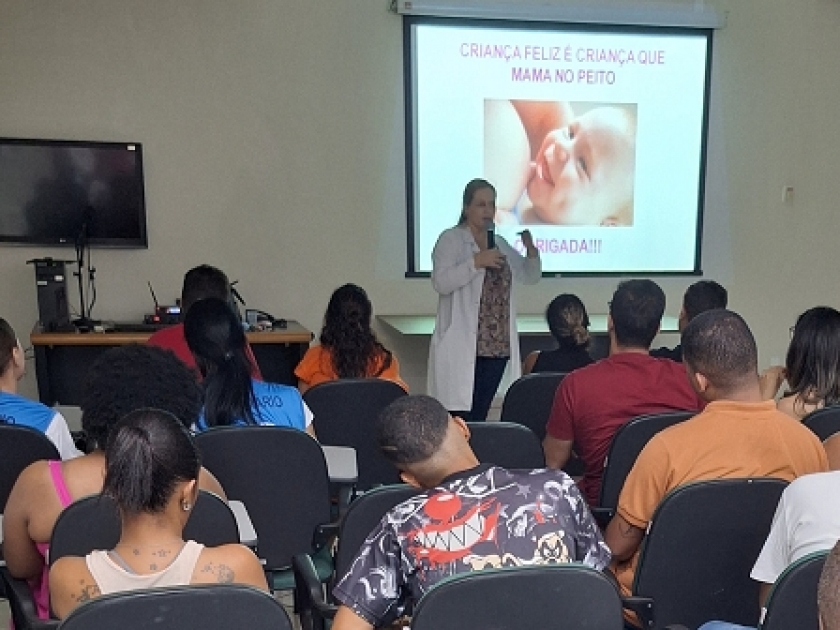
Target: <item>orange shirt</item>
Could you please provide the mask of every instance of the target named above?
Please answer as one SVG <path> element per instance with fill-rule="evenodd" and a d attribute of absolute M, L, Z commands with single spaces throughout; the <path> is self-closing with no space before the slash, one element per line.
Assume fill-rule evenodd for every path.
<path fill-rule="evenodd" d="M 621 491 L 617 511 L 627 522 L 636 527 L 646 529 L 659 502 L 673 489 L 690 482 L 715 479 L 755 477 L 771 477 L 790 481 L 805 474 L 826 471 L 828 467 L 826 454 L 818 438 L 802 424 L 776 409 L 773 400 L 755 403 L 719 401 L 709 403 L 703 412 L 684 422 L 666 429 L 654 436 L 641 452 Z M 624 595 L 630 595 L 639 552 L 629 560 L 613 567 Z"/>
<path fill-rule="evenodd" d="M 309 348 L 294 372 L 301 383 L 309 387 L 328 381 L 335 380 L 339 378 L 334 369 L 331 353 L 322 346 L 318 345 Z M 396 356 L 392 354 L 390 364 L 377 378 L 393 381 L 408 392 L 408 385 L 399 377 L 399 365 Z M 383 357 L 378 357 L 372 376 L 381 368 Z"/>

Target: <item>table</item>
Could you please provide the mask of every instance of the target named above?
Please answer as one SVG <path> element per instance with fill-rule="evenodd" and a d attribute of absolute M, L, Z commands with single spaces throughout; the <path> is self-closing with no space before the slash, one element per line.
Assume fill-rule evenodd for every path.
<path fill-rule="evenodd" d="M 520 353 L 523 359 L 532 351 L 552 348 L 550 333 L 544 314 L 523 314 L 517 316 L 516 321 L 520 339 Z M 435 315 L 379 315 L 378 319 L 395 331 L 405 336 L 431 336 L 434 330 Z M 607 328 L 607 314 L 589 314 L 590 324 L 589 329 L 592 339 L 589 350 L 593 358 L 597 359 L 607 357 L 609 350 L 609 338 Z M 679 333 L 678 317 L 663 316 L 659 333 L 666 334 Z"/>
<path fill-rule="evenodd" d="M 252 549 L 257 547 L 258 539 L 256 531 L 245 506 L 241 501 L 235 500 L 229 500 L 228 504 L 235 517 L 239 533 L 240 543 Z"/>
<path fill-rule="evenodd" d="M 45 333 L 35 329 L 29 337 L 35 352 L 36 372 L 40 401 L 49 406 L 56 404 L 76 405 L 80 403 L 82 389 L 88 367 L 101 354 L 111 348 L 129 344 L 143 344 L 151 337 L 152 332 L 56 333 Z M 308 348 L 313 336 L 311 331 L 294 321 L 288 321 L 287 328 L 266 332 L 246 333 L 265 381 L 294 385 L 298 383 L 293 371 Z"/>
<path fill-rule="evenodd" d="M 352 484 L 356 482 L 358 478 L 357 462 L 355 449 L 351 447 L 340 446 L 320 445 L 324 453 L 328 469 L 328 475 L 331 482 L 337 483 Z"/>

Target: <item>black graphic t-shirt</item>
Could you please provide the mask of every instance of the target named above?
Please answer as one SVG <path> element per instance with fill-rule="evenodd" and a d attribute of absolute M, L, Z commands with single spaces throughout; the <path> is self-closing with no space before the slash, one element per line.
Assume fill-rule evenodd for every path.
<path fill-rule="evenodd" d="M 601 570 L 610 563 L 611 554 L 574 481 L 563 472 L 554 470 L 510 471 L 499 467 L 484 465 L 448 478 L 438 487 L 402 503 L 389 512 L 369 535 L 348 572 L 332 591 L 336 598 L 374 626 L 384 625 L 404 613 L 406 604 L 415 602 L 436 583 L 455 574 L 496 567 L 576 562 Z"/>

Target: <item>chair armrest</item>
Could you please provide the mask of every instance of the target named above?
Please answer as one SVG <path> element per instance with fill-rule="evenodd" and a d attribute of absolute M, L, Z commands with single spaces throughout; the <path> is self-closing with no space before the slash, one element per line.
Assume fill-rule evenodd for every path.
<path fill-rule="evenodd" d="M 26 581 L 12 576 L 6 567 L 1 567 L 0 574 L 6 589 L 6 593 L 16 630 L 55 630 L 59 625 L 59 620 L 43 620 L 38 618 L 36 606 L 31 589 Z"/>
<path fill-rule="evenodd" d="M 605 528 L 609 523 L 611 519 L 615 516 L 615 508 L 601 507 L 595 506 L 597 507 L 591 507 L 590 510 L 594 518 L 601 528 Z"/>
<path fill-rule="evenodd" d="M 320 525 L 317 526 L 313 535 L 313 549 L 320 549 L 330 543 L 332 539 L 338 536 L 340 524 L 339 522 L 333 522 Z"/>
<path fill-rule="evenodd" d="M 298 554 L 292 558 L 292 566 L 295 582 L 295 596 L 296 612 L 300 615 L 301 627 L 305 630 L 322 630 L 326 627 L 324 621 L 334 619 L 337 608 L 327 603 L 324 598 L 324 590 L 310 556 L 306 554 Z"/>
<path fill-rule="evenodd" d="M 626 609 L 631 611 L 636 614 L 640 622 L 642 628 L 652 628 L 654 621 L 654 601 L 652 598 L 639 596 L 630 596 L 628 597 L 622 597 L 622 606 Z"/>

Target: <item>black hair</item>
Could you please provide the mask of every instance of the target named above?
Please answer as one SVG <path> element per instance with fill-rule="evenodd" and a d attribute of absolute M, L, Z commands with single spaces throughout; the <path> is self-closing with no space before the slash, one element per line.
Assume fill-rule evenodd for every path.
<path fill-rule="evenodd" d="M 320 337 L 320 342 L 323 347 L 329 350 L 334 369 L 339 378 L 351 378 L 378 377 L 392 364 L 392 354 L 377 339 L 375 334 L 371 328 L 372 306 L 365 291 L 359 286 L 352 284 L 346 284 L 334 291 L 328 304 Z"/>
<path fill-rule="evenodd" d="M 133 344 L 107 350 L 94 361 L 87 373 L 81 401 L 82 415 L 82 425 L 92 446 L 96 448 L 104 449 L 113 426 L 127 413 L 140 408 L 153 407 L 165 410 L 176 416 L 186 428 L 197 422 L 202 405 L 201 394 L 194 372 L 170 351 L 153 346 Z"/>
<path fill-rule="evenodd" d="M 247 424 L 258 424 L 252 409 L 256 408 L 251 375 L 252 366 L 246 351 L 247 343 L 242 324 L 232 310 L 229 303 L 215 298 L 207 298 L 195 303 L 187 314 L 184 323 L 184 333 L 188 345 L 204 378 L 204 417 L 208 426 L 226 426 L 241 421 Z"/>
<path fill-rule="evenodd" d="M 106 471 L 102 493 L 114 499 L 123 514 L 158 513 L 165 508 L 171 497 L 177 483 L 197 480 L 201 464 L 200 455 L 189 433 L 177 418 L 169 412 L 158 409 L 146 408 L 133 411 L 124 417 L 115 427 L 109 439 L 105 453 Z"/>
<path fill-rule="evenodd" d="M 684 294 L 683 305 L 687 321 L 691 321 L 695 317 L 701 313 L 710 310 L 718 308 L 725 309 L 728 303 L 728 293 L 726 289 L 717 282 L 709 280 L 703 280 L 690 285 Z"/>
<path fill-rule="evenodd" d="M 552 335 L 561 348 L 568 349 L 579 347 L 585 347 L 589 344 L 590 338 L 588 328 L 590 323 L 587 312 L 583 303 L 575 294 L 561 294 L 554 298 L 547 307 L 545 317 Z"/>
<path fill-rule="evenodd" d="M 18 340 L 14 331 L 8 322 L 4 319 L 0 317 L 0 374 L 3 374 L 10 368 L 14 351 L 18 344 Z"/>
<path fill-rule="evenodd" d="M 714 309 L 700 314 L 691 321 L 683 332 L 681 337 L 683 361 L 689 365 L 690 369 L 705 376 L 713 386 L 723 391 L 732 390 L 747 379 L 755 378 L 757 374 L 757 347 L 753 334 L 741 316 L 731 311 L 723 309 Z"/>
<path fill-rule="evenodd" d="M 230 302 L 230 284 L 226 274 L 216 267 L 204 264 L 196 267 L 188 271 L 184 277 L 181 295 L 181 319 L 183 320 L 192 306 L 200 300 L 208 298 L 215 298 L 226 302 Z"/>
<path fill-rule="evenodd" d="M 397 466 L 422 462 L 433 456 L 440 448 L 445 438 L 450 419 L 449 414 L 440 402 L 430 396 L 420 395 L 409 395 L 398 398 L 387 406 L 378 416 L 376 426 L 377 437 L 379 448 L 387 459 Z"/>
<path fill-rule="evenodd" d="M 464 190 L 462 200 L 462 208 L 457 225 L 462 225 L 466 220 L 466 209 L 472 202 L 476 192 L 483 189 L 489 189 L 493 191 L 494 197 L 496 196 L 496 189 L 489 181 L 480 178 L 476 178 L 468 182 Z"/>
<path fill-rule="evenodd" d="M 822 306 L 809 309 L 800 315 L 795 325 L 786 358 L 786 376 L 791 392 L 797 395 L 805 404 L 819 404 L 832 405 L 840 402 L 840 313 L 833 308 Z"/>
<path fill-rule="evenodd" d="M 622 346 L 636 348 L 649 348 L 658 331 L 665 308 L 665 294 L 655 282 L 647 279 L 623 281 L 619 284 L 610 303 L 609 308 L 617 343 Z"/>

